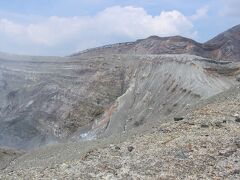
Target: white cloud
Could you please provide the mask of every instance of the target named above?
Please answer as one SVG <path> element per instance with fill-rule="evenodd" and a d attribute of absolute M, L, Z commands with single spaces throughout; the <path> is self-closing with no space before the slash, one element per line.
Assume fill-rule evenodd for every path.
<path fill-rule="evenodd" d="M 5 33 L 8 37 L 16 40 L 17 41 L 28 42 L 34 44 L 49 46 L 54 46 L 66 40 L 72 36 L 72 35 L 76 35 L 82 28 L 83 30 L 84 22 L 79 18 L 62 18 L 53 16 L 47 19 L 43 22 L 28 24 L 27 25 L 16 23 L 6 19 L 1 19 L 0 22 L 0 32 Z"/>
<path fill-rule="evenodd" d="M 151 35 L 167 36 L 174 35 L 182 35 L 190 37 L 194 36 L 196 33 L 192 23 L 192 19 L 197 19 L 206 14 L 207 10 L 205 9 L 199 10 L 193 18 L 188 18 L 178 11 L 175 10 L 171 11 L 163 11 L 157 16 L 153 16 L 147 13 L 144 9 L 130 6 L 125 7 L 115 6 L 106 9 L 94 16 L 90 17 L 59 17 L 55 16 L 47 18 L 39 22 L 25 24 L 12 21 L 8 19 L 0 19 L 0 39 L 3 35 L 5 40 L 9 40 L 11 42 L 10 46 L 14 46 L 16 44 L 20 44 L 19 51 L 23 50 L 23 51 L 31 54 L 36 52 L 31 52 L 32 47 L 37 47 L 39 53 L 44 54 L 46 48 L 51 48 L 55 54 L 57 52 L 53 49 L 64 49 L 64 46 L 70 46 L 72 49 L 66 48 L 67 50 L 63 52 L 59 52 L 58 54 L 64 54 L 71 53 L 78 49 L 82 49 L 113 42 L 131 40 L 140 38 L 144 38 Z M 1 49 L 4 45 L 0 45 Z"/>
<path fill-rule="evenodd" d="M 207 16 L 207 15 L 209 8 L 208 6 L 204 6 L 204 7 L 197 9 L 196 13 L 189 18 L 193 21 L 195 21 L 201 19 Z"/>

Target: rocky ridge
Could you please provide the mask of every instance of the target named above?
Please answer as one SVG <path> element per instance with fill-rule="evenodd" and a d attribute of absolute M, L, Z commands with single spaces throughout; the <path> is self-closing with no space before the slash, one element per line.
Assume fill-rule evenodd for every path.
<path fill-rule="evenodd" d="M 90 49 L 71 55 L 74 56 L 82 56 L 86 57 L 93 56 L 101 54 L 137 54 L 141 55 L 148 54 L 190 54 L 199 56 L 218 60 L 235 61 L 240 61 L 240 25 L 238 25 L 220 34 L 214 38 L 204 43 L 199 43 L 191 39 L 179 36 L 168 37 L 164 37 L 152 36 L 148 38 L 135 41 L 136 42 L 131 42 L 109 45 L 97 48 Z"/>

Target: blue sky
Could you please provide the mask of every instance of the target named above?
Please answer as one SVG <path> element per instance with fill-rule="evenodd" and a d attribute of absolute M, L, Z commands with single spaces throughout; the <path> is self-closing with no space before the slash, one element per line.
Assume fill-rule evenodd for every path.
<path fill-rule="evenodd" d="M 240 0 L 137 0 L 64 0 L 43 0 L 39 1 L 35 0 L 0 0 L 0 51 L 20 54 L 43 55 L 59 55 L 64 56 L 84 49 L 111 43 L 131 41 L 141 38 L 145 38 L 151 35 L 165 36 L 180 35 L 192 38 L 200 42 L 204 42 L 221 32 L 231 27 L 240 23 Z"/>

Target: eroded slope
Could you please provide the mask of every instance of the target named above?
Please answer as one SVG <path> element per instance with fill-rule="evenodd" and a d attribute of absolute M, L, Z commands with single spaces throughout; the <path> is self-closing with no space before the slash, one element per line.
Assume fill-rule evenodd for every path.
<path fill-rule="evenodd" d="M 65 58 L 49 57 L 5 56 L 0 61 L 0 92 L 0 145 L 16 148 L 30 149 L 51 143 L 87 140 L 124 132 L 147 123 L 164 119 L 186 109 L 200 100 L 228 89 L 236 83 L 236 77 L 239 73 L 239 67 L 237 63 L 223 62 L 217 62 L 190 55 L 107 55 L 88 58 L 73 57 Z"/>
<path fill-rule="evenodd" d="M 172 116 L 185 110 L 195 104 L 201 99 L 205 99 L 230 88 L 237 82 L 235 77 L 239 72 L 239 65 L 232 63 L 211 61 L 196 56 L 184 55 L 166 55 L 156 56 L 139 56 L 138 65 L 134 72 L 133 76 L 130 82 L 129 87 L 125 93 L 117 99 L 115 103 L 110 108 L 106 110 L 102 118 L 94 123 L 92 127 L 92 131 L 89 132 L 88 136 L 96 135 L 99 129 L 107 136 L 117 133 L 121 133 L 133 128 L 155 121 L 160 118 L 162 123 L 166 117 Z"/>
<path fill-rule="evenodd" d="M 166 123 L 153 125 L 146 134 L 138 134 L 132 138 L 128 139 L 121 143 L 116 143 L 108 145 L 103 148 L 90 147 L 89 150 L 81 155 L 75 155 L 75 160 L 62 160 L 62 163 L 52 164 L 44 163 L 44 157 L 46 162 L 51 161 L 45 153 L 51 151 L 44 151 L 30 154 L 24 158 L 20 159 L 10 167 L 1 173 L 0 178 L 22 178 L 26 179 L 39 178 L 55 178 L 98 179 L 126 179 L 130 178 L 139 179 L 230 179 L 240 179 L 240 138 L 239 133 L 240 129 L 239 112 L 240 100 L 239 87 L 237 87 L 199 103 L 194 109 L 184 115 L 184 120 L 175 123 L 172 118 Z M 37 165 L 29 166 L 38 153 L 42 161 L 42 166 Z M 72 145 L 68 152 L 75 151 Z"/>
<path fill-rule="evenodd" d="M 39 58 L 19 57 L 12 57 L 9 59 L 0 59 L 0 66 L 1 69 L 0 74 L 0 145 L 5 146 L 28 149 L 49 143 L 61 140 L 65 140 L 81 127 L 84 132 L 90 127 L 94 119 L 100 115 L 108 105 L 114 102 L 116 98 L 120 96 L 125 91 L 125 84 L 128 80 L 127 71 L 117 59 L 105 58 L 82 59 L 60 58 Z"/>

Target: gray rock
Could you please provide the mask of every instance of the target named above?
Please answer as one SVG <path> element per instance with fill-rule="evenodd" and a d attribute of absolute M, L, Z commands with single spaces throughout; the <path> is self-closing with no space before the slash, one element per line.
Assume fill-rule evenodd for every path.
<path fill-rule="evenodd" d="M 174 121 L 180 121 L 185 119 L 182 117 L 174 117 Z"/>
<path fill-rule="evenodd" d="M 209 128 L 209 125 L 205 124 L 201 124 L 201 128 Z"/>
<path fill-rule="evenodd" d="M 237 140 L 236 138 L 234 142 L 237 147 L 240 148 L 240 138 L 237 138 Z"/>
<path fill-rule="evenodd" d="M 115 146 L 116 151 L 117 150 L 118 150 L 122 149 L 118 146 Z"/>
<path fill-rule="evenodd" d="M 129 152 L 132 152 L 134 149 L 134 147 L 132 146 L 128 146 L 127 148 Z"/>
<path fill-rule="evenodd" d="M 240 122 L 240 118 L 238 116 L 235 120 L 236 122 Z"/>

